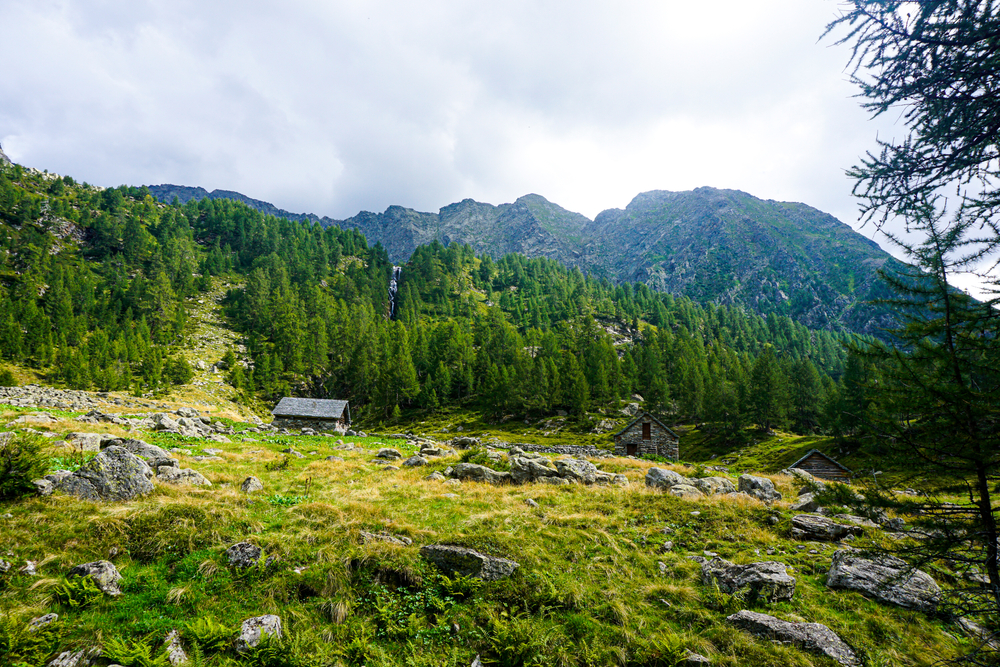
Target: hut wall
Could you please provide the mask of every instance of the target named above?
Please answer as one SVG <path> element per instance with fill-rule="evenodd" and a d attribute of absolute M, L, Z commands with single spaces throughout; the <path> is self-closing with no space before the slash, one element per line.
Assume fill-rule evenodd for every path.
<path fill-rule="evenodd" d="M 632 444 L 636 445 L 635 456 L 654 455 L 677 460 L 679 456 L 679 447 L 677 439 L 649 417 L 637 422 L 625 431 L 615 437 L 615 454 L 625 456 L 628 452 L 628 445 Z M 642 437 L 644 424 L 650 424 L 650 439 L 646 440 Z"/>
<path fill-rule="evenodd" d="M 817 454 L 813 454 L 793 467 L 806 471 L 817 478 L 836 481 L 841 481 L 845 482 L 849 480 L 851 476 L 847 471 L 832 463 L 824 457 Z"/>
<path fill-rule="evenodd" d="M 337 420 L 306 418 L 275 417 L 272 422 L 273 426 L 280 428 L 296 429 L 309 428 L 319 431 L 336 431 L 342 433 L 348 428 L 345 419 Z"/>

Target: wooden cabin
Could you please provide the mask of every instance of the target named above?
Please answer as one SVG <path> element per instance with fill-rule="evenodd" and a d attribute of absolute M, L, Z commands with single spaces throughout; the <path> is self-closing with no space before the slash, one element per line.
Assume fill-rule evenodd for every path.
<path fill-rule="evenodd" d="M 311 428 L 318 431 L 335 431 L 342 433 L 348 429 L 351 423 L 350 409 L 348 401 L 339 400 L 283 397 L 272 411 L 273 418 L 272 425 L 282 428 Z"/>
<path fill-rule="evenodd" d="M 853 475 L 853 472 L 830 457 L 816 449 L 813 449 L 789 467 L 789 469 L 800 469 L 819 479 L 843 482 L 849 482 Z"/>
<path fill-rule="evenodd" d="M 652 414 L 645 412 L 640 412 L 635 419 L 619 432 L 614 435 L 615 455 L 628 456 L 656 455 L 676 460 L 679 456 L 679 436 Z"/>

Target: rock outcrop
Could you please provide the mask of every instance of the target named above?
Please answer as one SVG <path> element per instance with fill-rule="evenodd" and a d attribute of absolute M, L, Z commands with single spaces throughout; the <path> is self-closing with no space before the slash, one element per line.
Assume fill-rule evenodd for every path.
<path fill-rule="evenodd" d="M 838 550 L 833 556 L 830 570 L 827 577 L 827 586 L 837 589 L 855 590 L 882 602 L 933 614 L 936 609 L 942 592 L 934 579 L 921 570 L 913 568 L 900 559 L 886 555 L 875 559 L 867 559 L 849 550 Z"/>
<path fill-rule="evenodd" d="M 104 560 L 99 560 L 78 565 L 72 568 L 67 574 L 67 578 L 84 577 L 90 578 L 102 592 L 110 596 L 118 596 L 123 594 L 118 586 L 121 576 L 117 569 L 111 562 Z"/>
<path fill-rule="evenodd" d="M 150 481 L 152 472 L 145 462 L 124 448 L 117 446 L 109 446 L 99 453 L 75 472 L 63 478 L 55 485 L 58 490 L 84 499 L 96 501 L 118 501 L 129 500 L 153 491 L 153 485 Z"/>
<path fill-rule="evenodd" d="M 768 502 L 779 500 L 783 497 L 775 489 L 773 482 L 769 479 L 747 474 L 743 474 L 738 479 L 738 491 L 763 501 Z"/>
<path fill-rule="evenodd" d="M 792 517 L 791 538 L 800 540 L 823 541 L 832 542 L 841 540 L 849 536 L 861 535 L 864 529 L 858 526 L 841 524 L 823 516 L 808 514 L 802 514 Z"/>
<path fill-rule="evenodd" d="M 488 581 L 498 580 L 509 577 L 520 565 L 512 560 L 485 555 L 473 549 L 452 545 L 436 544 L 424 546 L 420 550 L 421 555 L 440 569 L 450 575 L 456 574 Z"/>
<path fill-rule="evenodd" d="M 236 650 L 242 654 L 259 645 L 262 639 L 267 636 L 282 637 L 282 626 L 280 618 L 275 615 L 264 615 L 244 620 L 241 625 L 241 630 L 236 642 Z"/>
<path fill-rule="evenodd" d="M 739 565 L 720 558 L 715 558 L 702 564 L 702 580 L 705 585 L 717 584 L 721 592 L 731 593 L 746 590 L 760 598 L 771 601 L 791 600 L 795 593 L 796 580 L 788 574 L 784 564 L 773 561 L 768 561 Z"/>
<path fill-rule="evenodd" d="M 747 610 L 743 610 L 731 616 L 726 620 L 736 627 L 750 633 L 767 639 L 790 643 L 803 650 L 827 656 L 845 667 L 861 667 L 861 662 L 852 649 L 835 633 L 826 626 L 818 623 L 795 623 L 784 621 L 772 616 Z"/>

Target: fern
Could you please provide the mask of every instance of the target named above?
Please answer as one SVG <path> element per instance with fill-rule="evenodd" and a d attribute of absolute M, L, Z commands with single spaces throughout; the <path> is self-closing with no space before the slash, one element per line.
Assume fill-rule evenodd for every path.
<path fill-rule="evenodd" d="M 57 602 L 72 609 L 85 608 L 103 598 L 104 594 L 91 577 L 77 577 L 62 582 L 55 588 L 54 597 Z"/>
<path fill-rule="evenodd" d="M 120 664 L 124 667 L 171 667 L 165 650 L 156 655 L 150 641 L 151 637 L 147 636 L 134 641 L 125 638 L 111 637 L 104 642 L 103 649 L 103 656 L 112 662 Z"/>
<path fill-rule="evenodd" d="M 224 651 L 231 645 L 234 633 L 230 628 L 221 623 L 215 621 L 209 617 L 202 617 L 191 623 L 187 623 L 185 635 L 191 639 L 194 646 L 208 653 L 219 653 Z"/>

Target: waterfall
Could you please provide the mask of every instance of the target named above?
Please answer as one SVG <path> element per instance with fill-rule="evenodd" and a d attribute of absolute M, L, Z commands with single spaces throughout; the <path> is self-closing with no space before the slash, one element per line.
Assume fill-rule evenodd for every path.
<path fill-rule="evenodd" d="M 397 296 L 399 279 L 402 268 L 397 266 L 393 266 L 392 276 L 389 283 L 388 293 L 389 297 L 389 319 L 394 319 L 396 315 Z"/>

